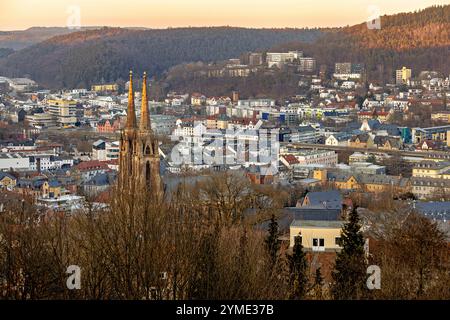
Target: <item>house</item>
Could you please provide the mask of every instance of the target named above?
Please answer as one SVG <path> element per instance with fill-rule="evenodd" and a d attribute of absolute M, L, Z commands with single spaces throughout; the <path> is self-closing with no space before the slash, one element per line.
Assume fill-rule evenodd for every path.
<path fill-rule="evenodd" d="M 305 251 L 322 252 L 331 251 L 335 252 L 341 250 L 341 234 L 344 223 L 344 221 L 325 221 L 303 220 L 294 220 L 290 226 L 290 247 L 293 247 L 295 242 L 295 238 L 299 237 Z"/>
<path fill-rule="evenodd" d="M 381 126 L 381 122 L 379 120 L 375 119 L 369 119 L 371 120 L 366 119 L 362 121 L 362 124 L 360 128 L 361 131 L 372 131 L 376 130 Z"/>
<path fill-rule="evenodd" d="M 15 187 L 17 182 L 17 178 L 12 175 L 8 173 L 2 172 L 0 172 L 0 188 L 3 189 L 10 189 Z"/>
<path fill-rule="evenodd" d="M 115 178 L 116 178 L 115 174 L 102 173 L 94 176 L 84 183 L 82 187 L 85 194 L 89 196 L 93 196 L 94 197 L 109 189 L 114 182 Z"/>
<path fill-rule="evenodd" d="M 299 164 L 299 160 L 293 155 L 292 154 L 288 154 L 286 155 L 282 155 L 280 158 L 281 163 L 283 163 L 288 169 L 292 169 L 294 165 Z"/>
<path fill-rule="evenodd" d="M 331 134 L 325 141 L 325 145 L 332 146 L 346 146 L 348 145 L 348 141 L 350 137 L 349 135 L 345 134 Z"/>
<path fill-rule="evenodd" d="M 193 93 L 191 96 L 191 104 L 194 106 L 201 106 L 205 104 L 207 98 L 205 96 L 200 93 Z"/>
<path fill-rule="evenodd" d="M 363 134 L 359 134 L 355 136 L 352 137 L 349 141 L 349 147 L 360 148 L 371 148 L 374 146 L 374 142 L 372 137 L 370 134 L 364 133 Z"/>
<path fill-rule="evenodd" d="M 335 190 L 330 191 L 316 192 L 309 192 L 305 197 L 301 203 L 300 207 L 316 208 L 337 209 L 341 210 L 342 206 L 343 198 L 340 192 Z"/>
<path fill-rule="evenodd" d="M 340 190 L 349 190 L 374 193 L 380 193 L 389 192 L 395 194 L 403 194 L 409 191 L 411 186 L 409 179 L 397 176 L 382 175 L 376 174 L 365 174 L 342 172 L 333 172 L 323 169 L 319 170 L 314 170 L 313 175 L 315 179 L 321 180 L 323 185 L 329 185 Z"/>
<path fill-rule="evenodd" d="M 14 107 L 11 107 L 6 109 L 3 115 L 4 118 L 11 121 L 15 123 L 23 122 L 25 118 L 26 114 L 26 113 L 23 109 Z"/>
<path fill-rule="evenodd" d="M 106 172 L 110 171 L 110 169 L 107 164 L 107 163 L 101 161 L 95 160 L 91 160 L 93 161 L 88 161 L 82 162 L 74 167 L 72 170 L 72 174 L 83 182 L 87 181 L 91 178 L 98 174 L 106 173 Z"/>
<path fill-rule="evenodd" d="M 403 143 L 400 137 L 379 136 L 374 137 L 374 145 L 379 149 L 393 150 L 397 150 L 401 149 Z"/>
<path fill-rule="evenodd" d="M 113 133 L 119 130 L 120 129 L 120 125 L 121 123 L 119 118 L 117 118 L 113 119 L 101 120 L 97 123 L 96 131 L 98 132 L 109 133 Z"/>
<path fill-rule="evenodd" d="M 443 144 L 442 142 L 430 140 L 424 140 L 417 145 L 416 149 L 421 150 L 438 150 L 442 148 Z"/>
<path fill-rule="evenodd" d="M 42 186 L 42 198 L 57 198 L 61 197 L 62 193 L 62 186 L 60 182 L 56 180 L 52 180 L 48 181 L 45 181 Z"/>
<path fill-rule="evenodd" d="M 272 184 L 276 182 L 276 176 L 274 170 L 271 166 L 267 166 L 251 165 L 247 170 L 246 175 L 252 183 L 257 184 Z"/>

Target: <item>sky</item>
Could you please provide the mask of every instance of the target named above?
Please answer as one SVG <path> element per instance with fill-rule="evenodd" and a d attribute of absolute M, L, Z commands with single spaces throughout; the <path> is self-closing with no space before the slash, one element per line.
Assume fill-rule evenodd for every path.
<path fill-rule="evenodd" d="M 263 27 L 277 28 L 288 27 L 335 27 L 355 24 L 370 20 L 373 15 L 413 11 L 437 4 L 450 4 L 450 0 L 445 1 L 427 0 L 247 0 L 0 0 L 0 30 L 21 30 L 34 26 L 107 26 L 159 28 L 193 26 L 220 26 Z"/>

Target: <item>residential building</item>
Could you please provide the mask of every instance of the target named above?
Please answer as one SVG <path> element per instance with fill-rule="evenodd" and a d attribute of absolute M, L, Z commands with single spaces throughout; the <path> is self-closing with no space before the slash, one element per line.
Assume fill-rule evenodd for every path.
<path fill-rule="evenodd" d="M 397 70 L 396 71 L 396 84 L 398 85 L 407 84 L 408 82 L 411 78 L 412 74 L 412 70 L 405 67 L 401 68 L 403 69 Z"/>
<path fill-rule="evenodd" d="M 266 61 L 268 65 L 269 68 L 272 68 L 274 66 L 280 68 L 289 62 L 293 62 L 293 61 L 302 57 L 303 57 L 303 52 L 299 51 L 290 51 L 286 53 L 280 53 L 268 52 L 266 55 Z"/>
<path fill-rule="evenodd" d="M 309 57 L 300 57 L 299 59 L 298 57 L 299 65 L 299 71 L 302 72 L 311 72 L 315 71 L 316 67 L 316 59 Z"/>
<path fill-rule="evenodd" d="M 18 179 L 14 176 L 8 173 L 4 172 L 0 172 L 0 188 L 3 189 L 12 189 L 16 186 L 17 180 Z"/>
<path fill-rule="evenodd" d="M 325 145 L 332 146 L 347 146 L 348 144 L 348 140 L 349 140 L 351 136 L 347 134 L 331 134 L 325 141 Z"/>
<path fill-rule="evenodd" d="M 305 250 L 310 251 L 324 252 L 327 251 L 339 251 L 341 248 L 341 234 L 344 223 L 344 221 L 325 221 L 303 220 L 294 220 L 290 226 L 290 247 L 294 247 L 295 239 L 296 237 L 300 237 L 301 244 Z"/>
<path fill-rule="evenodd" d="M 91 86 L 91 90 L 95 92 L 118 92 L 119 88 L 119 85 L 117 84 L 97 84 Z"/>
<path fill-rule="evenodd" d="M 72 100 L 64 100 L 61 99 L 57 100 L 47 100 L 48 108 L 48 112 L 52 115 L 56 117 L 56 120 L 59 126 L 66 127 L 75 126 L 77 121 L 76 112 L 76 108 L 77 102 Z"/>
<path fill-rule="evenodd" d="M 0 170 L 15 170 L 13 171 L 29 170 L 30 168 L 30 162 L 28 157 L 23 156 L 18 153 L 0 153 Z"/>
<path fill-rule="evenodd" d="M 414 177 L 430 178 L 437 179 L 450 179 L 450 163 L 448 162 L 425 161 L 423 161 L 416 164 L 414 168 L 413 166 L 412 175 Z"/>

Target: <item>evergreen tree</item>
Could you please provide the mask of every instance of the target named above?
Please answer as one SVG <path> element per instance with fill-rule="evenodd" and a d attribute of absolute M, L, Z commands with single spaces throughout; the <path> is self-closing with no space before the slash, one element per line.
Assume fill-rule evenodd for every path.
<path fill-rule="evenodd" d="M 321 269 L 322 268 L 318 267 L 315 272 L 315 275 L 313 287 L 313 293 L 314 299 L 318 300 L 322 300 L 323 298 L 323 289 L 322 291 L 323 283 L 323 278 L 321 273 Z"/>
<path fill-rule="evenodd" d="M 268 233 L 268 234 L 265 240 L 265 244 L 266 248 L 270 261 L 270 266 L 271 270 L 276 264 L 278 255 L 278 252 L 280 248 L 280 244 L 278 240 L 279 233 L 278 228 L 278 224 L 276 220 L 274 215 L 272 215 L 269 226 Z"/>
<path fill-rule="evenodd" d="M 307 262 L 305 253 L 303 251 L 303 246 L 301 243 L 301 236 L 295 237 L 295 241 L 293 249 L 293 254 L 288 257 L 288 263 L 290 274 L 289 285 L 290 289 L 289 298 L 292 299 L 303 299 L 307 292 L 307 286 L 308 282 L 307 275 Z"/>
<path fill-rule="evenodd" d="M 366 264 L 364 248 L 364 239 L 361 230 L 360 222 L 356 206 L 350 213 L 341 233 L 341 244 L 343 248 L 337 255 L 333 275 L 334 282 L 332 288 L 332 294 L 335 299 L 357 299 L 361 298 L 365 291 L 366 269 L 367 268 Z"/>

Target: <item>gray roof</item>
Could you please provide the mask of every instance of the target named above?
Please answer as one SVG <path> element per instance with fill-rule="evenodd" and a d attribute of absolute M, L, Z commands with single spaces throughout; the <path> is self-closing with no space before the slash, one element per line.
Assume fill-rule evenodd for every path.
<path fill-rule="evenodd" d="M 302 227 L 309 228 L 307 227 L 314 228 L 342 228 L 344 224 L 344 221 L 324 221 L 306 220 L 308 221 L 302 220 L 293 220 L 290 226 L 293 227 Z"/>
<path fill-rule="evenodd" d="M 450 201 L 445 201 L 447 202 L 419 202 L 415 203 L 415 209 L 420 213 L 424 215 L 429 218 L 437 220 L 442 220 L 449 221 L 450 215 Z"/>
<path fill-rule="evenodd" d="M 342 196 L 340 192 L 335 190 L 330 191 L 318 192 L 309 192 L 306 196 L 309 200 L 310 204 L 307 207 L 313 208 L 312 207 L 332 209 L 341 209 L 343 200 Z"/>

